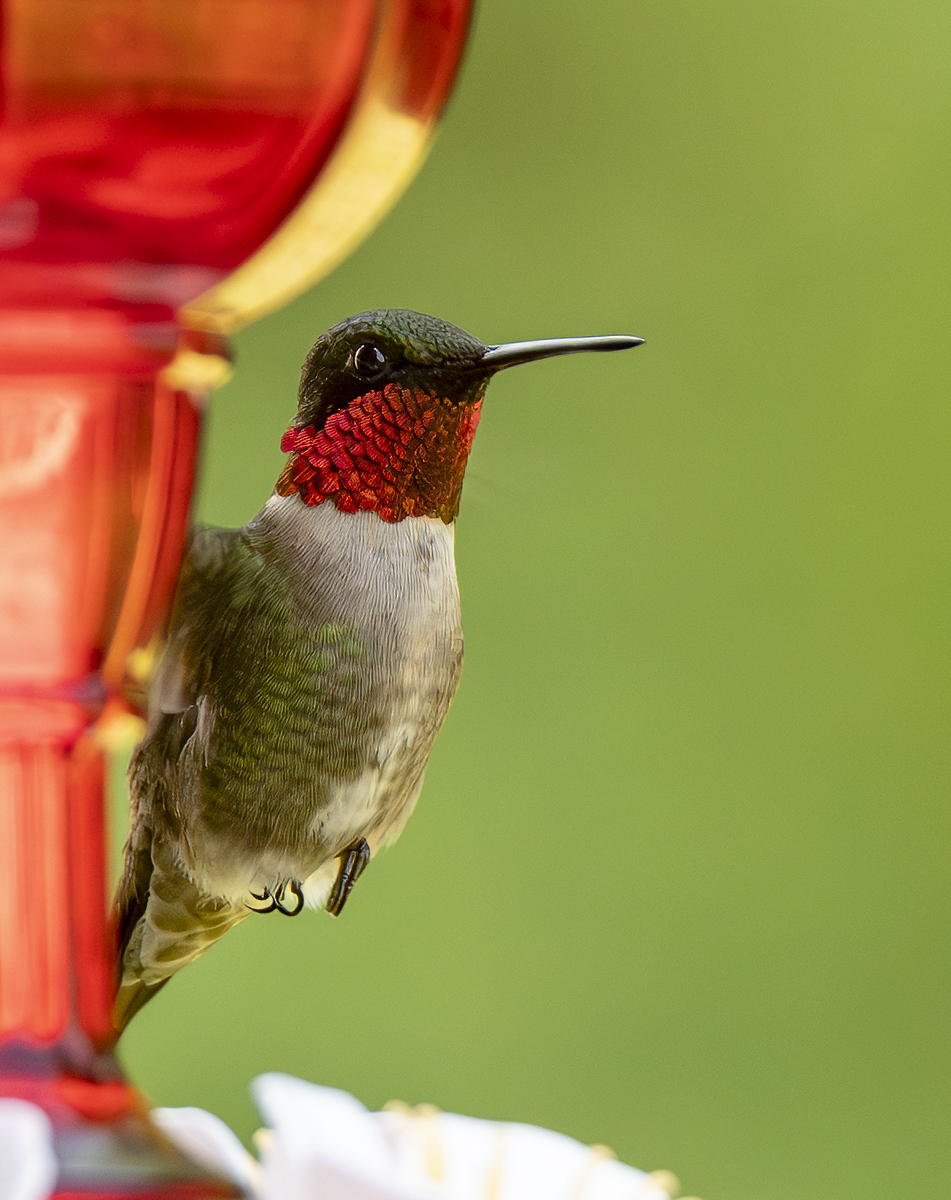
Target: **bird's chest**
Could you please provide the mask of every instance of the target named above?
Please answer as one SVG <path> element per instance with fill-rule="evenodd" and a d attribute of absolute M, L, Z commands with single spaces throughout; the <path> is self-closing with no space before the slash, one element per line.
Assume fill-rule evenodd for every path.
<path fill-rule="evenodd" d="M 318 689 L 331 689 L 352 706 L 352 716 L 364 712 L 369 733 L 377 723 L 381 750 L 389 746 L 405 722 L 428 711 L 455 672 L 463 643 L 451 528 L 435 518 L 411 518 L 388 524 L 372 513 L 342 514 L 328 504 L 313 509 L 297 504 L 293 514 L 301 521 L 312 521 L 319 533 L 298 556 L 289 591 L 299 623 L 319 645 L 309 658 Z"/>
<path fill-rule="evenodd" d="M 232 672 L 216 698 L 214 748 L 205 776 L 204 825 L 241 827 L 242 843 L 266 857 L 332 856 L 360 836 L 376 842 L 401 828 L 416 798 L 429 752 L 454 694 L 461 669 L 462 636 L 451 527 L 427 517 L 386 524 L 372 513 L 344 514 L 327 504 L 309 508 L 295 498 L 275 498 L 263 513 L 278 548 L 273 560 L 280 583 L 240 627 L 249 651 L 237 657 L 254 668 Z"/>
<path fill-rule="evenodd" d="M 322 681 L 341 699 L 331 725 L 335 745 L 329 749 L 319 810 L 314 819 L 322 844 L 339 850 L 358 837 L 382 837 L 395 824 L 401 824 L 416 797 L 429 752 L 456 690 L 462 661 L 462 635 L 451 531 L 443 522 L 417 518 L 389 525 L 368 514 L 359 543 L 325 555 L 337 582 L 331 624 L 346 630 L 353 643 L 338 657 L 332 679 Z M 328 614 L 315 612 L 319 624 Z M 325 603 L 329 589 L 320 589 Z"/>

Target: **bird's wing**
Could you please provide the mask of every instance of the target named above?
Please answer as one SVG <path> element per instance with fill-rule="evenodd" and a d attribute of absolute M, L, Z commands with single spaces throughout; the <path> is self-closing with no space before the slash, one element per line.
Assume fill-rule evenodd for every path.
<path fill-rule="evenodd" d="M 125 866 L 116 897 L 118 988 L 114 1017 L 119 1030 L 168 979 L 248 913 L 247 909 L 204 895 L 189 877 L 173 846 L 180 829 L 175 786 L 179 758 L 197 731 L 199 704 L 214 667 L 215 647 L 227 634 L 236 590 L 248 585 L 247 575 L 254 572 L 253 557 L 240 531 L 207 529 L 197 532 L 183 564 L 169 625 L 166 649 L 149 694 L 149 731 L 135 753 L 130 767 L 131 831 L 125 849 Z"/>

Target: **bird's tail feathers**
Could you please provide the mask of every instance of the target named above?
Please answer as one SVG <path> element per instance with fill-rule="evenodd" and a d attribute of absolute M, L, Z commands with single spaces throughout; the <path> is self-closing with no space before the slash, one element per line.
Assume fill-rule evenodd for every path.
<path fill-rule="evenodd" d="M 115 1027 L 120 1033 L 132 1018 L 161 988 L 178 971 L 196 958 L 233 926 L 249 914 L 248 908 L 223 899 L 206 896 L 184 872 L 169 843 L 154 838 L 150 845 L 151 871 L 147 894 L 138 908 L 138 917 L 133 924 L 126 919 L 120 978 L 113 1014 Z M 120 921 L 122 912 L 120 891 Z"/>

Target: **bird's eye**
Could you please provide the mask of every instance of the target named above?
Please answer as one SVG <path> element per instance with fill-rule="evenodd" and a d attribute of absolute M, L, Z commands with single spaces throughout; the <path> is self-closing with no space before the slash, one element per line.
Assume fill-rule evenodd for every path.
<path fill-rule="evenodd" d="M 355 349 L 352 356 L 352 366 L 355 373 L 365 379 L 371 379 L 381 374 L 387 363 L 384 353 L 376 346 L 372 344 L 362 344 Z"/>

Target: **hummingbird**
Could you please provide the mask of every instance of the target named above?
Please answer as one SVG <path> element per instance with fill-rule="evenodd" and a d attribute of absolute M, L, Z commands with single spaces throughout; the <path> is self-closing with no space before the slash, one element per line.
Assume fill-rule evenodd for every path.
<path fill-rule="evenodd" d="M 116 902 L 118 986 L 114 1012 L 116 1032 L 179 970 L 252 912 L 297 915 L 306 905 L 338 916 L 374 852 L 397 839 L 418 800 L 428 757 L 459 683 L 464 644 L 454 557 L 454 528 L 467 463 L 488 382 L 500 369 L 548 357 L 584 351 L 614 351 L 643 344 L 637 337 L 615 336 L 528 341 L 489 346 L 447 322 L 406 310 L 386 309 L 354 315 L 319 337 L 303 364 L 297 413 L 280 444 L 289 457 L 272 494 L 260 512 L 242 529 L 203 528 L 194 534 L 182 566 L 162 656 L 148 695 L 148 729 L 130 764 L 131 826 Z"/>

